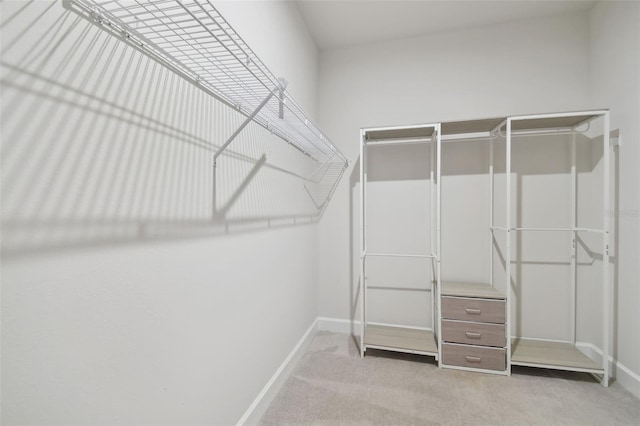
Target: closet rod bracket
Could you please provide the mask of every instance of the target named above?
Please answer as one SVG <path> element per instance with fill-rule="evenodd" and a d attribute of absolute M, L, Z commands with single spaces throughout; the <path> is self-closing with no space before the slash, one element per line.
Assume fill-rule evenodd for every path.
<path fill-rule="evenodd" d="M 288 84 L 287 80 L 283 78 L 279 78 L 278 80 L 279 88 L 279 110 L 278 115 L 280 119 L 284 119 L 284 112 L 285 94 L 285 90 Z"/>

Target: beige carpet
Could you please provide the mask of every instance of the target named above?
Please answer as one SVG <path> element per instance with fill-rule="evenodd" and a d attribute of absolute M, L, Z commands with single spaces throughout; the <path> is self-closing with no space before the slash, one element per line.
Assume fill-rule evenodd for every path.
<path fill-rule="evenodd" d="M 585 424 L 606 425 L 617 424 L 640 425 L 640 401 L 615 383 L 610 388 L 604 388 L 586 374 L 524 368 L 515 369 L 511 377 L 438 369 L 433 358 L 370 350 L 364 360 L 360 358 L 353 338 L 347 335 L 321 332 L 315 338 L 310 347 L 261 420 L 261 425 L 312 424 L 320 425 L 329 424 L 423 425 L 436 424 L 512 425 L 535 424 Z"/>

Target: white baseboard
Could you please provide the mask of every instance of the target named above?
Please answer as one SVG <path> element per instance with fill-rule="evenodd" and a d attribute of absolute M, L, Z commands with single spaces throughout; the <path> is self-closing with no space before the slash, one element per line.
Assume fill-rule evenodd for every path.
<path fill-rule="evenodd" d="M 360 321 L 352 321 L 347 319 L 343 319 L 324 317 L 318 317 L 317 319 L 319 331 L 325 331 L 348 334 L 354 333 L 359 334 L 360 332 Z"/>
<path fill-rule="evenodd" d="M 237 423 L 237 425 L 253 425 L 257 424 L 293 370 L 313 339 L 318 329 L 319 318 L 316 318 L 279 367 Z"/>
<path fill-rule="evenodd" d="M 612 356 L 609 356 L 609 360 L 612 376 L 618 384 L 633 394 L 635 397 L 640 399 L 640 376 L 618 361 L 614 361 Z M 576 342 L 576 347 L 583 353 L 599 365 L 601 365 L 603 354 L 601 349 L 590 343 L 582 342 Z"/>
<path fill-rule="evenodd" d="M 360 320 L 353 320 L 324 317 L 318 317 L 318 331 L 327 331 L 341 333 L 351 334 L 353 333 L 359 335 L 361 331 L 360 328 Z M 411 329 L 432 331 L 432 328 L 428 327 L 415 326 L 407 325 L 375 322 L 371 321 L 367 324 L 374 325 L 407 328 Z"/>

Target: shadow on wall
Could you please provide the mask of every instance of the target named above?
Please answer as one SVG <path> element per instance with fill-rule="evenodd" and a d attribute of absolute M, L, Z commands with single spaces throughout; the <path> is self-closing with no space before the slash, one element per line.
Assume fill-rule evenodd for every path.
<path fill-rule="evenodd" d="M 304 182 L 319 165 L 252 122 L 218 160 L 217 183 L 214 197 L 213 176 L 213 153 L 246 118 L 147 57 L 73 13 L 65 10 L 58 1 L 3 4 L 1 66 L 2 208 L 3 256 L 17 256 L 56 249 L 145 241 L 154 239 L 207 237 L 314 223 L 322 212 L 305 190 Z"/>

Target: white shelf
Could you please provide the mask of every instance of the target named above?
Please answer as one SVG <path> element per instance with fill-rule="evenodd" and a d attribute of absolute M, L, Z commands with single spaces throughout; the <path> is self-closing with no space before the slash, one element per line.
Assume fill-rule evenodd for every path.
<path fill-rule="evenodd" d="M 455 135 L 459 135 L 490 132 L 506 120 L 506 117 L 497 117 L 493 118 L 480 119 L 472 120 L 458 121 L 442 122 L 442 132 L 443 136 Z"/>
<path fill-rule="evenodd" d="M 381 349 L 402 352 L 422 354 L 436 356 L 438 352 L 433 332 L 429 330 L 399 327 L 372 325 L 366 325 L 364 343 L 367 348 Z"/>
<path fill-rule="evenodd" d="M 512 130 L 535 130 L 571 128 L 584 124 L 602 115 L 606 110 L 601 111 L 591 111 L 571 113 L 558 113 L 534 115 L 518 116 L 510 117 L 512 121 Z"/>
<path fill-rule="evenodd" d="M 441 294 L 443 296 L 450 296 L 476 298 L 499 299 L 505 299 L 505 296 L 500 292 L 490 285 L 485 283 L 472 283 L 462 282 L 444 281 L 440 284 L 442 285 Z"/>
<path fill-rule="evenodd" d="M 159 0 L 138 2 L 107 0 L 72 0 L 71 6 L 80 8 L 102 27 L 120 34 L 124 39 L 150 53 L 169 67 L 177 70 L 197 85 L 206 89 L 247 116 L 257 109 L 263 100 L 275 92 L 275 94 L 253 119 L 316 160 L 322 162 L 336 155 L 346 160 L 339 151 L 320 130 L 283 87 L 283 80 L 277 78 L 243 40 L 210 2 L 190 0 Z"/>
<path fill-rule="evenodd" d="M 556 342 L 526 339 L 515 339 L 512 345 L 511 365 L 515 365 L 563 370 L 595 373 L 600 374 L 604 372 L 602 368 L 568 342 Z"/>
<path fill-rule="evenodd" d="M 276 77 L 209 1 L 182 0 L 125 1 L 119 0 L 64 0 L 64 6 L 171 70 L 203 91 L 243 114 L 248 119 L 225 141 L 213 141 L 220 144 L 213 162 L 249 122 L 255 122 L 320 164 L 316 170 L 305 183 L 305 188 L 318 208 L 323 207 L 332 194 L 348 164 L 346 158 L 303 110 L 286 89 L 287 83 L 285 79 Z"/>
<path fill-rule="evenodd" d="M 441 122 L 442 135 L 447 140 L 465 140 L 465 135 L 475 134 L 484 136 L 477 139 L 491 139 L 496 138 L 490 133 L 498 130 L 503 134 L 506 129 L 505 121 L 509 118 L 512 122 L 511 128 L 513 132 L 532 132 L 544 130 L 561 130 L 568 131 L 587 123 L 596 118 L 602 116 L 603 110 L 572 113 L 558 113 L 535 115 L 498 117 L 470 120 Z M 473 137 L 468 139 L 473 141 Z"/>
<path fill-rule="evenodd" d="M 380 144 L 398 142 L 425 141 L 429 141 L 432 137 L 436 128 L 436 124 L 427 124 L 425 125 L 395 127 L 383 127 L 363 129 L 363 134 L 364 142 L 370 144 Z"/>

